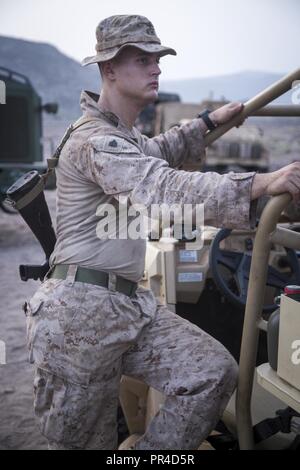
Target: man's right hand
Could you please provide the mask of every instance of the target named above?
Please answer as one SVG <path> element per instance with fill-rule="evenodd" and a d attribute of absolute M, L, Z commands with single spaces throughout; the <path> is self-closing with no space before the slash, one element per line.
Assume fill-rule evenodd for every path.
<path fill-rule="evenodd" d="M 300 203 L 300 162 L 295 162 L 276 171 L 265 174 L 256 174 L 253 181 L 251 196 L 252 200 L 264 195 L 268 195 L 273 196 L 287 192 L 292 196 L 295 203 Z"/>
<path fill-rule="evenodd" d="M 213 111 L 209 114 L 209 117 L 215 125 L 219 125 L 223 124 L 227 122 L 242 111 L 244 106 L 241 102 L 231 102 Z M 244 120 L 240 122 L 242 123 Z"/>

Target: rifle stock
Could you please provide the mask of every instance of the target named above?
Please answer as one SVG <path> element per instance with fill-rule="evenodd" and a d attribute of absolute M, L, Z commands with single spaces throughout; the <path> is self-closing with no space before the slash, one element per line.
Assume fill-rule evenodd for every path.
<path fill-rule="evenodd" d="M 35 170 L 25 174 L 14 183 L 7 191 L 7 196 L 31 230 L 40 244 L 45 254 L 46 259 L 43 265 L 20 265 L 19 270 L 21 279 L 24 281 L 31 279 L 37 280 L 38 279 L 43 280 L 49 268 L 49 260 L 50 256 L 53 251 L 56 241 L 56 236 L 53 228 L 50 214 L 43 190 L 44 186 L 43 178 Z"/>

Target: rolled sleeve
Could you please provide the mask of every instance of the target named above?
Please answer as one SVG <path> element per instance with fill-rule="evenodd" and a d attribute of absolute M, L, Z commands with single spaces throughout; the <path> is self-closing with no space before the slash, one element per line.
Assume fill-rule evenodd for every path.
<path fill-rule="evenodd" d="M 204 136 L 207 130 L 207 129 L 204 123 L 201 119 L 193 119 L 192 121 L 179 127 L 175 126 L 166 132 L 150 139 L 142 135 L 141 145 L 145 154 L 166 160 L 171 168 L 175 168 L 187 163 L 195 163 L 199 164 L 199 169 L 204 162 L 205 158 L 205 151 Z"/>

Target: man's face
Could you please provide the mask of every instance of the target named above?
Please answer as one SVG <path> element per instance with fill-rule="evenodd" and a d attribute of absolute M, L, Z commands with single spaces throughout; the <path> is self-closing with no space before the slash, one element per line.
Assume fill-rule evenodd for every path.
<path fill-rule="evenodd" d="M 159 80 L 159 76 L 161 72 L 159 65 L 159 55 L 154 53 L 147 53 L 133 47 L 128 47 L 121 52 L 119 56 L 115 59 L 113 66 L 115 75 L 115 84 L 121 94 L 134 100 L 144 106 L 155 101 L 158 96 Z"/>

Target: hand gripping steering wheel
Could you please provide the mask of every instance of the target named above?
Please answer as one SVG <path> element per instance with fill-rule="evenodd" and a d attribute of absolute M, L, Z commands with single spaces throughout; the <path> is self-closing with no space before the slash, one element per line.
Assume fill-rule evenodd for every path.
<path fill-rule="evenodd" d="M 252 258 L 249 254 L 227 250 L 221 250 L 220 245 L 221 241 L 228 237 L 231 233 L 231 229 L 221 229 L 217 234 L 211 245 L 210 258 L 210 265 L 214 281 L 221 292 L 226 298 L 237 306 L 245 308 L 247 296 L 250 268 Z M 267 281 L 266 285 L 282 290 L 288 284 L 300 284 L 300 272 L 299 263 L 296 252 L 290 248 L 285 248 L 287 256 L 287 261 L 290 272 L 281 272 L 272 266 L 268 265 Z M 263 306 L 263 312 L 271 312 L 278 307 L 275 303 Z M 221 268 L 222 266 L 227 268 L 231 272 L 231 277 L 230 281 L 226 280 Z"/>

